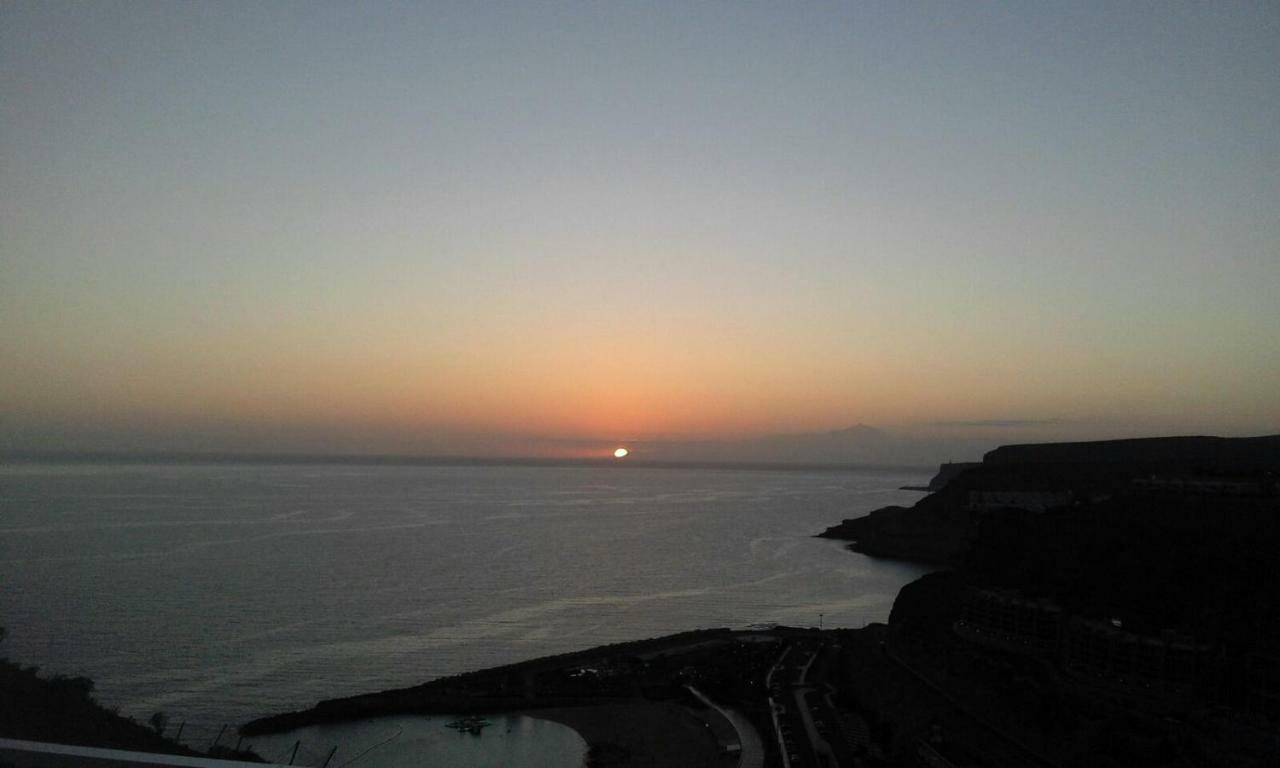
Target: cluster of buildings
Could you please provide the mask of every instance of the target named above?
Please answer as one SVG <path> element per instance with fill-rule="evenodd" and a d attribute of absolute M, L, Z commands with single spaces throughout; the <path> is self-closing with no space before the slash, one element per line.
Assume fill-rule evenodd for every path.
<path fill-rule="evenodd" d="M 1152 475 L 1135 479 L 1131 486 L 1137 491 L 1149 494 L 1191 496 L 1240 497 L 1244 498 L 1276 496 L 1280 486 L 1280 482 L 1273 477 L 1234 477 L 1191 475 L 1169 475 Z"/>
<path fill-rule="evenodd" d="M 1094 504 L 1110 498 L 1113 492 L 1150 496 L 1201 498 L 1265 500 L 1273 503 L 1280 498 L 1280 479 L 1273 475 L 1231 476 L 1196 474 L 1152 474 L 1133 478 L 1117 486 L 1106 483 L 1084 490 L 1088 486 L 1069 489 L 1043 478 L 1016 478 L 988 479 L 974 483 L 967 492 L 963 508 L 971 512 L 984 512 L 1002 509 L 1018 509 L 1038 513 L 1068 508 L 1078 503 Z"/>
<path fill-rule="evenodd" d="M 1157 635 L 1142 634 L 1124 629 L 1119 620 L 1103 621 L 1065 614 L 1052 600 L 1025 598 L 1009 590 L 974 589 L 966 597 L 961 618 L 954 625 L 955 634 L 968 641 L 1004 650 L 1047 658 L 1076 679 L 1126 688 L 1139 692 L 1178 694 L 1202 691 L 1215 684 L 1220 673 L 1208 646 L 1168 630 Z"/>
<path fill-rule="evenodd" d="M 1253 648 L 1230 650 L 1173 631 L 1145 632 L 1124 626 L 1120 619 L 1100 620 L 1072 614 L 1050 599 L 1027 597 L 1014 589 L 969 589 L 953 631 L 958 637 L 978 645 L 1043 658 L 1077 684 L 1107 690 L 1117 695 L 1167 701 L 1231 693 L 1232 699 L 1256 710 L 1280 713 L 1280 656 Z M 1116 507 L 1096 502 L 1114 499 L 1131 518 L 1164 531 L 1209 533 L 1245 525 L 1246 530 L 1269 530 L 1280 517 L 1280 477 L 1273 471 L 1234 474 L 1175 470 L 1161 473 L 1102 474 L 1067 489 L 1046 474 L 1003 473 L 970 481 L 961 498 L 966 510 L 980 514 L 1015 509 L 1037 515 L 1071 508 L 1082 523 L 1103 524 Z M 1076 557 L 1061 557 L 1063 569 L 1078 565 Z M 1241 551 L 1240 557 L 1266 557 L 1251 551 Z M 1054 551 L 1052 538 L 1045 542 L 1048 551 Z"/>
<path fill-rule="evenodd" d="M 970 490 L 968 496 L 966 508 L 970 511 L 980 512 L 1006 508 L 1021 509 L 1037 513 L 1042 513 L 1052 509 L 1067 507 L 1072 503 L 1074 496 L 1071 491 L 1061 490 Z"/>

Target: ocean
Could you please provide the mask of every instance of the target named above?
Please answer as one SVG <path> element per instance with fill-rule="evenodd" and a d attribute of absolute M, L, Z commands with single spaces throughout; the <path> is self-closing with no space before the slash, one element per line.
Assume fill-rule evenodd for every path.
<path fill-rule="evenodd" d="M 410 685 L 440 676 L 599 645 L 700 628 L 770 623 L 848 628 L 886 619 L 897 590 L 926 571 L 920 566 L 850 554 L 840 543 L 811 537 L 827 526 L 887 504 L 911 503 L 918 495 L 897 488 L 926 481 L 929 471 L 875 469 L 783 471 L 582 466 L 165 465 L 21 464 L 0 467 L 0 625 L 8 629 L 0 654 L 50 673 L 91 676 L 100 701 L 142 721 L 158 710 L 185 724 L 183 741 L 206 747 L 222 724 L 311 705 L 321 699 Z"/>

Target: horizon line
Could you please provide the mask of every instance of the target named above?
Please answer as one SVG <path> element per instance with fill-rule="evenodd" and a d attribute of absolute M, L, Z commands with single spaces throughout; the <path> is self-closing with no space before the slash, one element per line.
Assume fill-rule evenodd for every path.
<path fill-rule="evenodd" d="M 698 469 L 784 471 L 932 470 L 933 464 L 854 462 L 804 462 L 694 461 L 601 457 L 560 457 L 425 455 L 363 453 L 249 452 L 223 451 L 103 450 L 0 450 L 0 464 L 92 464 L 115 465 L 159 464 L 178 465 L 232 465 L 236 464 L 300 466 L 311 465 L 396 466 L 518 466 L 541 467 L 569 466 L 664 469 Z"/>

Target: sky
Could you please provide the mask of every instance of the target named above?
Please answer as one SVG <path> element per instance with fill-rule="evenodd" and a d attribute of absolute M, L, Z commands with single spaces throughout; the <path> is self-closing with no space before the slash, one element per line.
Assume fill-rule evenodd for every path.
<path fill-rule="evenodd" d="M 1264 3 L 613 3 L 13 2 L 0 3 L 0 448 L 218 450 L 590 456 L 630 443 L 724 441 L 870 425 L 897 435 L 988 441 L 1179 434 L 1280 433 L 1280 4 Z"/>

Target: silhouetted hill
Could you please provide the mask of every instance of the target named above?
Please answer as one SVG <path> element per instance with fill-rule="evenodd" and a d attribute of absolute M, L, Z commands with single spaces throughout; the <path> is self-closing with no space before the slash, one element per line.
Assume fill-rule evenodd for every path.
<path fill-rule="evenodd" d="M 900 764 L 915 764 L 919 754 L 937 753 L 956 764 L 1090 766 L 1270 766 L 1280 755 L 1280 579 L 1280 436 L 1237 439 L 1190 437 L 1000 447 L 911 508 L 887 508 L 836 526 L 825 534 L 853 540 L 857 551 L 945 563 L 952 569 L 926 576 L 900 590 L 877 656 L 870 647 L 850 656 L 848 687 L 863 715 L 893 737 L 882 739 Z"/>
<path fill-rule="evenodd" d="M 1220 496 L 1225 488 L 1209 489 L 1216 481 L 1240 485 L 1236 493 L 1274 499 L 1280 472 L 1280 435 L 1248 438 L 1180 437 L 1003 446 L 987 453 L 980 464 L 943 465 L 934 482 L 941 487 L 912 506 L 878 509 L 863 517 L 847 519 L 818 535 L 851 541 L 851 548 L 864 554 L 954 565 L 963 561 L 989 512 L 1004 507 L 1042 512 L 1049 508 L 1082 509 L 1102 500 L 1120 497 L 1140 499 L 1154 495 L 1167 499 L 1189 494 L 1199 500 L 1198 505 L 1237 503 Z M 946 483 L 937 482 L 945 473 Z"/>
<path fill-rule="evenodd" d="M 0 737 L 70 745 L 120 749 L 143 752 L 190 756 L 206 756 L 245 761 L 262 761 L 255 753 L 218 746 L 205 753 L 193 750 L 153 729 L 103 707 L 92 696 L 94 681 L 85 677 L 42 677 L 35 667 L 23 667 L 0 656 Z"/>
<path fill-rule="evenodd" d="M 1245 438 L 1229 438 L 1197 436 L 1147 438 L 1083 442 L 1031 444 L 1001 446 L 983 455 L 983 465 L 1082 464 L 1122 464 L 1159 467 L 1165 470 L 1236 473 L 1270 470 L 1280 470 L 1280 435 Z"/>

